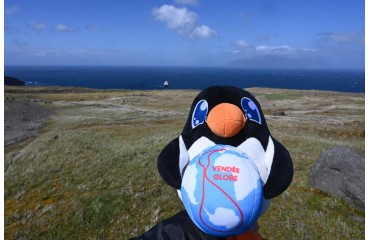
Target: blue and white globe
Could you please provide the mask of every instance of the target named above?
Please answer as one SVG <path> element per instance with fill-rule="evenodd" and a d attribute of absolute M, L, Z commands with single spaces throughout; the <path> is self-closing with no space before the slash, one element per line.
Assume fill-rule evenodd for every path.
<path fill-rule="evenodd" d="M 216 145 L 206 149 L 195 157 L 191 159 L 184 173 L 182 182 L 181 191 L 182 200 L 185 208 L 191 219 L 200 229 L 209 234 L 222 237 L 238 235 L 252 228 L 260 215 L 263 203 L 263 184 L 258 171 L 252 160 L 245 153 L 234 147 L 226 145 Z"/>

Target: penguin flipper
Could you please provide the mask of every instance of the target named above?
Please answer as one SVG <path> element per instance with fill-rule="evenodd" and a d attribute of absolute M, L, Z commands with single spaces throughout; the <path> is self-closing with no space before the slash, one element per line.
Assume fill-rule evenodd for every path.
<path fill-rule="evenodd" d="M 157 162 L 157 165 L 159 173 L 162 178 L 167 184 L 176 189 L 180 189 L 181 187 L 181 174 L 179 168 L 180 149 L 179 142 L 179 138 L 175 138 L 175 139 L 168 143 L 159 155 Z"/>
<path fill-rule="evenodd" d="M 270 172 L 268 178 L 264 187 L 264 196 L 267 200 L 275 197 L 279 195 L 286 190 L 289 186 L 293 178 L 293 163 L 290 155 L 287 149 L 279 142 L 272 137 L 275 148 L 275 151 Z"/>

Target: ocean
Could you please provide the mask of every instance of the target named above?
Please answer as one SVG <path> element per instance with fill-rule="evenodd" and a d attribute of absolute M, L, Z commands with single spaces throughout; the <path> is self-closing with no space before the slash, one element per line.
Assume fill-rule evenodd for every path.
<path fill-rule="evenodd" d="M 170 89 L 203 89 L 209 86 L 216 85 L 232 85 L 243 88 L 256 87 L 314 90 L 324 90 L 346 92 L 365 93 L 365 70 L 311 70 L 304 69 L 300 70 L 286 69 L 249 69 L 218 67 L 140 67 L 118 66 L 4 66 L 4 75 L 14 77 L 26 82 L 26 85 L 35 86 L 68 86 L 101 89 L 122 89 L 149 90 L 164 89 L 163 82 L 168 81 Z"/>

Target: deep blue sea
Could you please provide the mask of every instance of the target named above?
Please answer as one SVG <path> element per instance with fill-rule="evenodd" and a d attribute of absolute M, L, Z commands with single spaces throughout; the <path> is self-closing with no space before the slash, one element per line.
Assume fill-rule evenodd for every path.
<path fill-rule="evenodd" d="M 203 89 L 209 86 L 216 85 L 232 85 L 243 88 L 254 87 L 284 88 L 288 89 L 321 90 L 325 90 L 347 92 L 365 92 L 365 70 L 292 70 L 270 69 L 266 70 L 260 69 L 247 69 L 216 67 L 137 67 L 105 66 L 5 66 L 4 71 L 6 76 L 15 77 L 26 82 L 27 85 L 38 86 L 70 86 L 103 89 L 140 89 L 144 90 L 163 89 L 163 82 L 168 80 L 170 89 Z"/>

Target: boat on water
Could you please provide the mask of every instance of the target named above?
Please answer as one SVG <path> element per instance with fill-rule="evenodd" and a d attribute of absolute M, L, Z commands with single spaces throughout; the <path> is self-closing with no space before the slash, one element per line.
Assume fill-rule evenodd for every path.
<path fill-rule="evenodd" d="M 164 81 L 163 85 L 165 88 L 169 87 L 169 83 L 166 79 L 166 81 Z"/>

